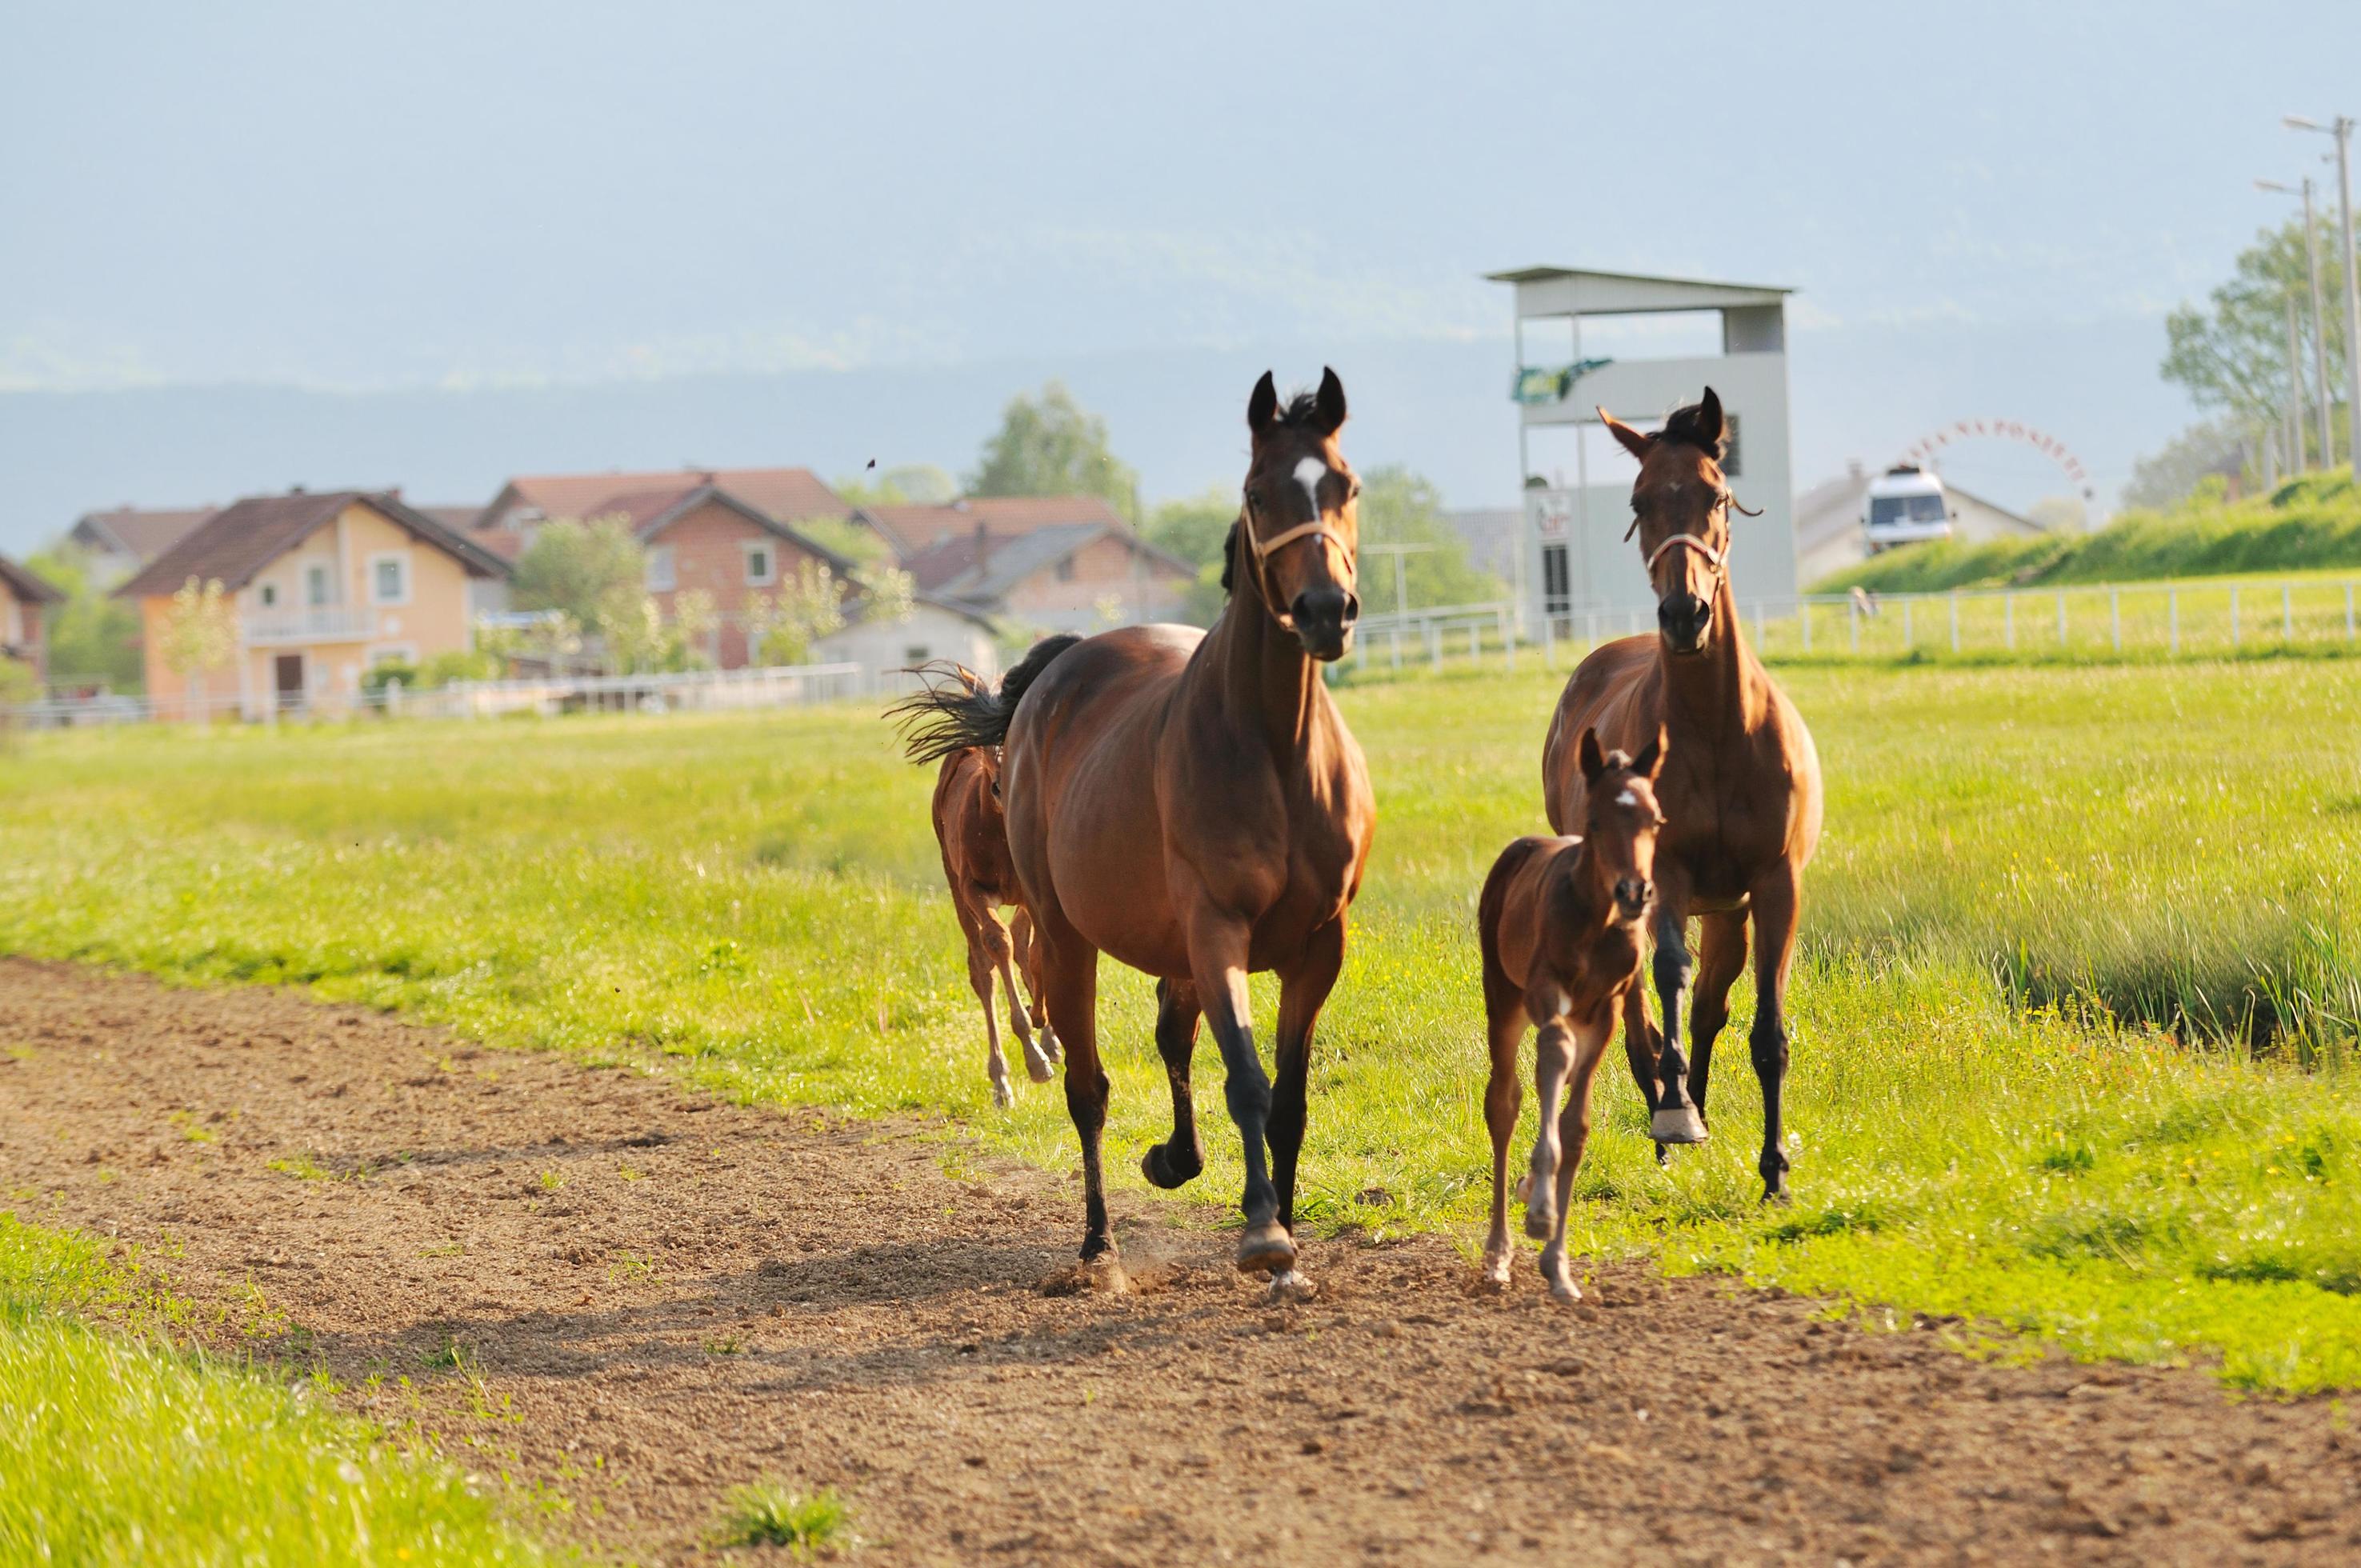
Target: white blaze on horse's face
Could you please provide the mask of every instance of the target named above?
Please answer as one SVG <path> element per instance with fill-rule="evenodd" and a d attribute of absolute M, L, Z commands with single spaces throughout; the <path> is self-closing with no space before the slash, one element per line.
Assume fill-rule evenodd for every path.
<path fill-rule="evenodd" d="M 1299 461 L 1294 470 L 1294 477 L 1305 492 L 1310 507 L 1310 519 L 1317 521 L 1323 517 L 1318 493 L 1319 482 L 1331 471 L 1325 462 L 1318 456 L 1305 456 Z"/>

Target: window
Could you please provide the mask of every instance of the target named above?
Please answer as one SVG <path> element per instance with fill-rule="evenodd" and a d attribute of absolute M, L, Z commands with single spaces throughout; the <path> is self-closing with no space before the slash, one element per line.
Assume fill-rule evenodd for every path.
<path fill-rule="evenodd" d="M 906 645 L 904 659 L 906 665 L 915 667 L 928 661 L 932 655 L 928 645 Z"/>
<path fill-rule="evenodd" d="M 408 556 L 405 553 L 382 553 L 370 556 L 368 563 L 368 580 L 371 603 L 379 605 L 401 605 L 408 602 L 409 593 Z"/>
<path fill-rule="evenodd" d="M 278 586 L 274 583 L 265 583 L 259 586 L 258 594 L 259 604 L 265 609 L 275 608 L 278 603 Z"/>
<path fill-rule="evenodd" d="M 646 557 L 646 586 L 649 590 L 660 592 L 673 590 L 675 587 L 675 565 L 672 546 L 659 546 L 648 550 Z"/>
<path fill-rule="evenodd" d="M 1944 498 L 1940 494 L 1873 498 L 1870 503 L 1869 526 L 1875 528 L 1912 524 L 1938 523 L 1946 521 L 1948 516 Z"/>
<path fill-rule="evenodd" d="M 323 607 L 331 603 L 330 593 L 332 579 L 328 566 L 322 565 L 312 565 L 305 569 L 306 602 L 310 607 Z"/>
<path fill-rule="evenodd" d="M 1562 543 L 1543 545 L 1542 552 L 1543 616 L 1555 617 L 1567 614 L 1571 609 L 1568 546 Z"/>
<path fill-rule="evenodd" d="M 775 580 L 776 571 L 775 554 L 773 546 L 767 542 L 747 542 L 743 546 L 745 560 L 745 582 L 750 586 L 768 586 Z"/>

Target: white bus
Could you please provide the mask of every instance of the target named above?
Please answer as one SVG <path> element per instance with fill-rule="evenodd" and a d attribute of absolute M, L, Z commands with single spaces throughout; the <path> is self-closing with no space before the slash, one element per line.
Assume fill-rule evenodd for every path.
<path fill-rule="evenodd" d="M 1950 538 L 1953 520 L 1940 480 L 1934 473 L 1913 465 L 1900 465 L 1873 478 L 1867 488 L 1862 521 L 1869 554 L 1874 554 L 1898 545 Z"/>

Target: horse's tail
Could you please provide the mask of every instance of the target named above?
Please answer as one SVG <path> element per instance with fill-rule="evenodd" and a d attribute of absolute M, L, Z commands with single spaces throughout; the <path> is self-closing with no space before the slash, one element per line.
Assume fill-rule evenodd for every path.
<path fill-rule="evenodd" d="M 887 712 L 903 732 L 906 756 L 914 762 L 936 762 L 967 747 L 1001 745 L 1023 695 L 1050 662 L 1082 639 L 1075 634 L 1062 634 L 1038 641 L 994 687 L 965 667 L 939 661 L 917 668 L 926 687 L 889 706 Z"/>

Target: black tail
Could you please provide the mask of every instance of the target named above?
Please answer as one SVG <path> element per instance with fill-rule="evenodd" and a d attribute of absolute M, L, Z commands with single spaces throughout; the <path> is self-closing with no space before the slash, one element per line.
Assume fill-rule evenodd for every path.
<path fill-rule="evenodd" d="M 906 755 L 915 763 L 936 762 L 955 751 L 972 746 L 997 746 L 1003 742 L 1020 699 L 1049 662 L 1082 639 L 1075 634 L 1060 634 L 1038 641 L 1001 680 L 995 691 L 965 667 L 939 661 L 919 667 L 917 672 L 927 683 L 926 688 L 888 706 L 887 713 L 903 731 Z"/>

